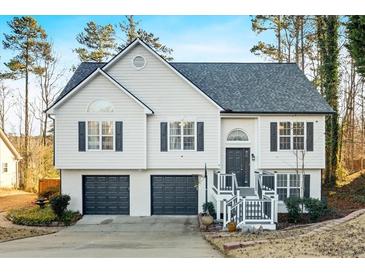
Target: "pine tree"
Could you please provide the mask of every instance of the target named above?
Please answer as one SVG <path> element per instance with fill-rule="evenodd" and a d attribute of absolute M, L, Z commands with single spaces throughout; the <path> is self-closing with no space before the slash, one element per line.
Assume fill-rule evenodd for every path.
<path fill-rule="evenodd" d="M 152 48 L 163 58 L 168 61 L 172 61 L 173 59 L 172 55 L 173 49 L 169 48 L 165 45 L 161 43 L 159 37 L 157 37 L 152 33 L 146 31 L 139 27 L 140 22 L 134 20 L 134 16 L 126 16 L 126 21 L 119 24 L 120 29 L 124 33 L 125 37 L 125 41 L 119 46 L 119 50 L 123 49 L 129 44 L 137 38 L 139 38 Z"/>
<path fill-rule="evenodd" d="M 113 26 L 110 24 L 104 26 L 98 25 L 94 22 L 90 21 L 84 29 L 84 32 L 77 35 L 76 39 L 83 47 L 76 48 L 74 51 L 77 53 L 81 61 L 89 61 L 102 62 L 107 60 L 110 56 L 114 55 L 116 47 L 115 38 L 115 32 Z"/>
<path fill-rule="evenodd" d="M 37 69 L 36 60 L 40 44 L 46 40 L 47 36 L 45 31 L 33 17 L 27 16 L 21 17 L 14 17 L 12 21 L 8 22 L 10 30 L 10 34 L 4 34 L 4 39 L 3 43 L 4 49 L 8 49 L 17 53 L 9 62 L 5 63 L 6 67 L 11 71 L 7 73 L 7 75 L 17 79 L 21 78 L 25 78 L 24 115 L 24 149 L 23 153 L 24 163 L 24 183 L 27 183 L 29 163 L 29 137 L 30 133 L 29 120 L 29 75 Z"/>
<path fill-rule="evenodd" d="M 350 54 L 354 61 L 356 68 L 357 72 L 365 79 L 365 16 L 354 15 L 356 16 L 349 16 L 349 20 L 346 25 L 348 42 L 347 47 L 350 53 Z"/>

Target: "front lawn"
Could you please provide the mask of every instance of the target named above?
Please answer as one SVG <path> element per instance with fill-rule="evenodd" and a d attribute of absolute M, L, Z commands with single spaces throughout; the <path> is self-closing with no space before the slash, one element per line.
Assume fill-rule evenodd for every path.
<path fill-rule="evenodd" d="M 16 192 L 15 191 L 11 192 L 8 190 L 0 190 L 0 212 L 6 212 L 10 210 L 15 209 L 27 207 L 31 206 L 33 204 L 37 197 L 37 195 L 33 193 L 21 192 L 20 191 Z"/>

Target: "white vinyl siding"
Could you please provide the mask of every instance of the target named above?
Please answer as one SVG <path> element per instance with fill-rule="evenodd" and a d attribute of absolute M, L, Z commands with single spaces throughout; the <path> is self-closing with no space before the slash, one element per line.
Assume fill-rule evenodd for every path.
<path fill-rule="evenodd" d="M 146 116 L 143 108 L 109 81 L 103 75 L 98 75 L 84 87 L 77 92 L 56 110 L 55 117 L 56 122 L 55 130 L 56 134 L 55 143 L 55 160 L 56 168 L 63 169 L 67 168 L 72 169 L 82 168 L 86 169 L 103 168 L 131 168 L 142 169 L 146 167 Z M 87 121 L 100 121 L 113 122 L 113 130 L 115 130 L 115 121 L 123 121 L 123 152 L 117 152 L 113 150 L 105 150 L 78 152 L 78 121 L 85 121 L 87 126 Z M 104 99 L 113 103 L 114 112 L 88 112 L 88 106 L 97 99 Z M 100 133 L 100 137 L 109 135 Z M 105 146 L 108 140 L 105 140 L 104 144 Z"/>
<path fill-rule="evenodd" d="M 8 147 L 3 141 L 0 137 L 0 168 L 1 166 L 0 173 L 0 188 L 3 187 L 13 187 L 16 185 L 16 181 L 17 175 L 16 176 L 17 168 L 17 163 L 15 159 L 13 154 Z"/>
<path fill-rule="evenodd" d="M 270 122 L 278 122 L 278 129 L 281 122 L 289 122 L 292 124 L 295 122 L 303 122 L 305 127 L 307 122 L 313 122 L 313 135 L 314 142 L 313 151 L 306 151 L 306 143 L 304 142 L 304 168 L 314 168 L 323 169 L 325 166 L 325 115 L 293 115 L 271 116 L 259 116 L 259 130 L 258 134 L 259 142 L 258 169 L 288 169 L 302 167 L 303 159 L 303 155 L 302 150 L 294 150 L 292 146 L 290 150 L 280 150 L 278 142 L 278 151 L 270 151 Z M 304 139 L 306 138 L 306 133 L 304 130 Z M 278 130 L 278 141 L 280 137 Z M 296 133 L 300 133 L 299 129 Z"/>
<path fill-rule="evenodd" d="M 148 159 L 147 168 L 201 168 L 206 163 L 209 168 L 219 168 L 219 160 L 220 112 L 218 108 L 205 97 L 195 90 L 167 66 L 140 45 L 138 45 L 132 49 L 117 62 L 106 70 L 109 74 L 118 81 L 154 111 L 155 114 L 147 117 L 147 133 L 148 137 L 147 150 Z M 196 151 L 196 144 L 194 150 L 179 150 L 169 151 L 168 153 L 160 151 L 160 122 L 181 121 L 189 121 L 204 122 L 204 151 Z M 136 70 L 131 62 L 135 56 L 143 56 L 146 60 L 146 66 L 141 70 Z M 186 144 L 189 140 L 190 139 L 186 139 Z"/>

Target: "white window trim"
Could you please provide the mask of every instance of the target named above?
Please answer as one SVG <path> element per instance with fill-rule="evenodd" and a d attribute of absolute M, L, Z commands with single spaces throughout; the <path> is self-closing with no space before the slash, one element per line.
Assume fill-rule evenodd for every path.
<path fill-rule="evenodd" d="M 278 121 L 277 124 L 278 124 L 277 129 L 277 137 L 278 151 L 289 152 L 289 151 L 293 152 L 294 151 L 306 151 L 307 137 L 307 125 L 306 127 L 307 122 L 305 121 L 290 121 L 287 120 L 283 121 Z M 303 149 L 294 149 L 294 139 L 293 137 L 301 136 L 297 135 L 293 135 L 293 123 L 295 123 L 296 122 L 300 122 L 304 123 L 304 133 L 303 137 L 304 137 Z M 290 124 L 290 149 L 281 149 L 280 146 L 280 139 L 281 135 L 280 134 L 280 123 L 282 123 L 289 122 Z M 286 137 L 289 135 L 284 135 L 281 137 Z"/>
<path fill-rule="evenodd" d="M 86 109 L 86 112 L 89 113 L 113 113 L 115 108 L 114 109 L 114 105 L 109 101 L 104 99 L 94 99 L 96 100 L 92 100 L 88 105 Z M 98 101 L 105 101 L 109 103 L 110 103 L 110 104 L 112 107 L 112 111 L 100 111 L 92 112 L 94 111 L 89 111 L 90 106 L 96 102 Z"/>
<path fill-rule="evenodd" d="M 168 121 L 168 129 L 167 127 L 168 135 L 167 133 L 168 141 L 168 151 L 175 152 L 182 152 L 187 151 L 185 152 L 197 151 L 197 124 L 196 120 L 191 119 L 185 120 L 183 121 L 188 122 L 193 122 L 194 124 L 194 149 L 184 149 L 183 146 L 183 137 L 185 136 L 183 133 L 183 128 L 180 124 L 181 130 L 181 135 L 180 133 L 181 138 L 181 142 L 180 149 L 170 149 L 170 123 L 178 122 L 183 122 L 181 120 L 179 121 L 178 119 L 176 120 L 172 120 Z M 186 135 L 186 137 L 190 137 L 193 135 Z"/>
<path fill-rule="evenodd" d="M 95 152 L 101 152 L 99 151 L 106 152 L 114 152 L 116 148 L 115 147 L 115 120 L 109 120 L 101 119 L 103 120 L 97 119 L 94 119 L 90 120 L 86 120 L 86 134 L 85 138 L 86 146 L 86 151 Z M 113 148 L 112 150 L 108 150 L 102 149 L 102 122 L 112 122 L 113 126 Z M 89 149 L 88 140 L 89 133 L 88 122 L 99 122 L 99 149 Z M 91 136 L 95 136 L 97 135 L 93 135 Z M 105 135 L 103 136 L 107 136 L 109 135 Z"/>
<path fill-rule="evenodd" d="M 137 70 L 141 70 L 145 68 L 147 64 L 147 60 L 143 55 L 137 54 L 139 55 L 134 55 L 131 60 L 131 64 L 134 69 Z M 136 67 L 134 64 L 134 59 L 137 57 L 142 57 L 144 60 L 144 65 L 141 67 Z"/>
<path fill-rule="evenodd" d="M 304 175 L 306 174 L 298 173 L 276 173 L 275 176 L 275 194 L 277 194 L 277 189 L 286 189 L 287 195 L 286 197 L 289 198 L 290 196 L 290 189 L 292 188 L 294 189 L 299 188 L 300 192 L 300 198 L 303 198 L 304 193 L 303 188 L 304 183 L 303 185 Z M 290 175 L 295 175 L 293 174 L 298 174 L 299 176 L 300 187 L 290 187 Z M 287 186 L 285 187 L 278 187 L 277 185 L 278 175 L 286 175 L 287 182 Z M 278 200 L 278 202 L 282 203 L 286 203 L 283 200 Z M 279 199 L 279 197 L 277 198 Z"/>

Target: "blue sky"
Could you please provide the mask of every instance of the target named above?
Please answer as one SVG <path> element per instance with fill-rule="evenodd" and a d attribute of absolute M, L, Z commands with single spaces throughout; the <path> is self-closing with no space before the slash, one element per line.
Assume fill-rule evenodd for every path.
<path fill-rule="evenodd" d="M 262 36 L 259 37 L 251 31 L 251 24 L 249 16 L 136 16 L 136 19 L 140 21 L 143 28 L 156 34 L 165 44 L 174 49 L 173 55 L 176 61 L 243 61 L 247 62 L 258 61 L 262 61 L 262 59 L 251 54 L 249 50 Z M 62 62 L 66 64 L 77 64 L 77 57 L 71 50 L 79 45 L 75 39 L 76 35 L 81 32 L 88 21 L 93 20 L 100 24 L 106 24 L 110 23 L 114 25 L 123 20 L 125 16 L 35 16 L 39 23 L 44 27 L 55 46 L 56 51 L 61 57 Z M 6 22 L 11 20 L 13 16 L 0 16 L 0 28 L 1 34 L 10 31 Z M 12 53 L 1 49 L 1 64 L 10 57 Z"/>
<path fill-rule="evenodd" d="M 260 34 L 258 37 L 251 29 L 251 20 L 249 16 L 136 16 L 136 20 L 140 22 L 140 26 L 147 31 L 152 32 L 159 37 L 161 41 L 174 50 L 173 55 L 175 61 L 215 61 L 256 62 L 265 60 L 250 53 L 250 48 L 260 40 L 264 38 L 267 42 L 271 37 L 271 34 Z M 60 61 L 60 67 L 67 69 L 79 63 L 77 56 L 72 50 L 79 46 L 75 38 L 83 29 L 88 21 L 92 20 L 100 24 L 111 24 L 116 25 L 125 19 L 123 15 L 118 16 L 34 16 L 47 33 L 54 46 Z M 13 16 L 0 16 L 0 36 L 2 41 L 4 33 L 9 33 L 8 21 L 12 20 Z M 0 50 L 0 70 L 5 70 L 3 63 L 9 60 L 14 53 L 9 50 L 4 50 L 1 45 Z M 24 80 L 17 81 L 6 81 L 6 85 L 18 93 L 23 93 Z M 31 79 L 30 92 L 31 100 L 39 96 L 39 90 L 34 79 Z M 13 132 L 16 131 L 16 122 L 14 111 L 9 116 L 9 131 Z M 62 88 L 70 76 L 68 72 L 60 83 L 60 88 Z M 122 39 L 121 31 L 117 31 L 117 38 Z M 32 127 L 37 128 L 36 124 Z"/>

